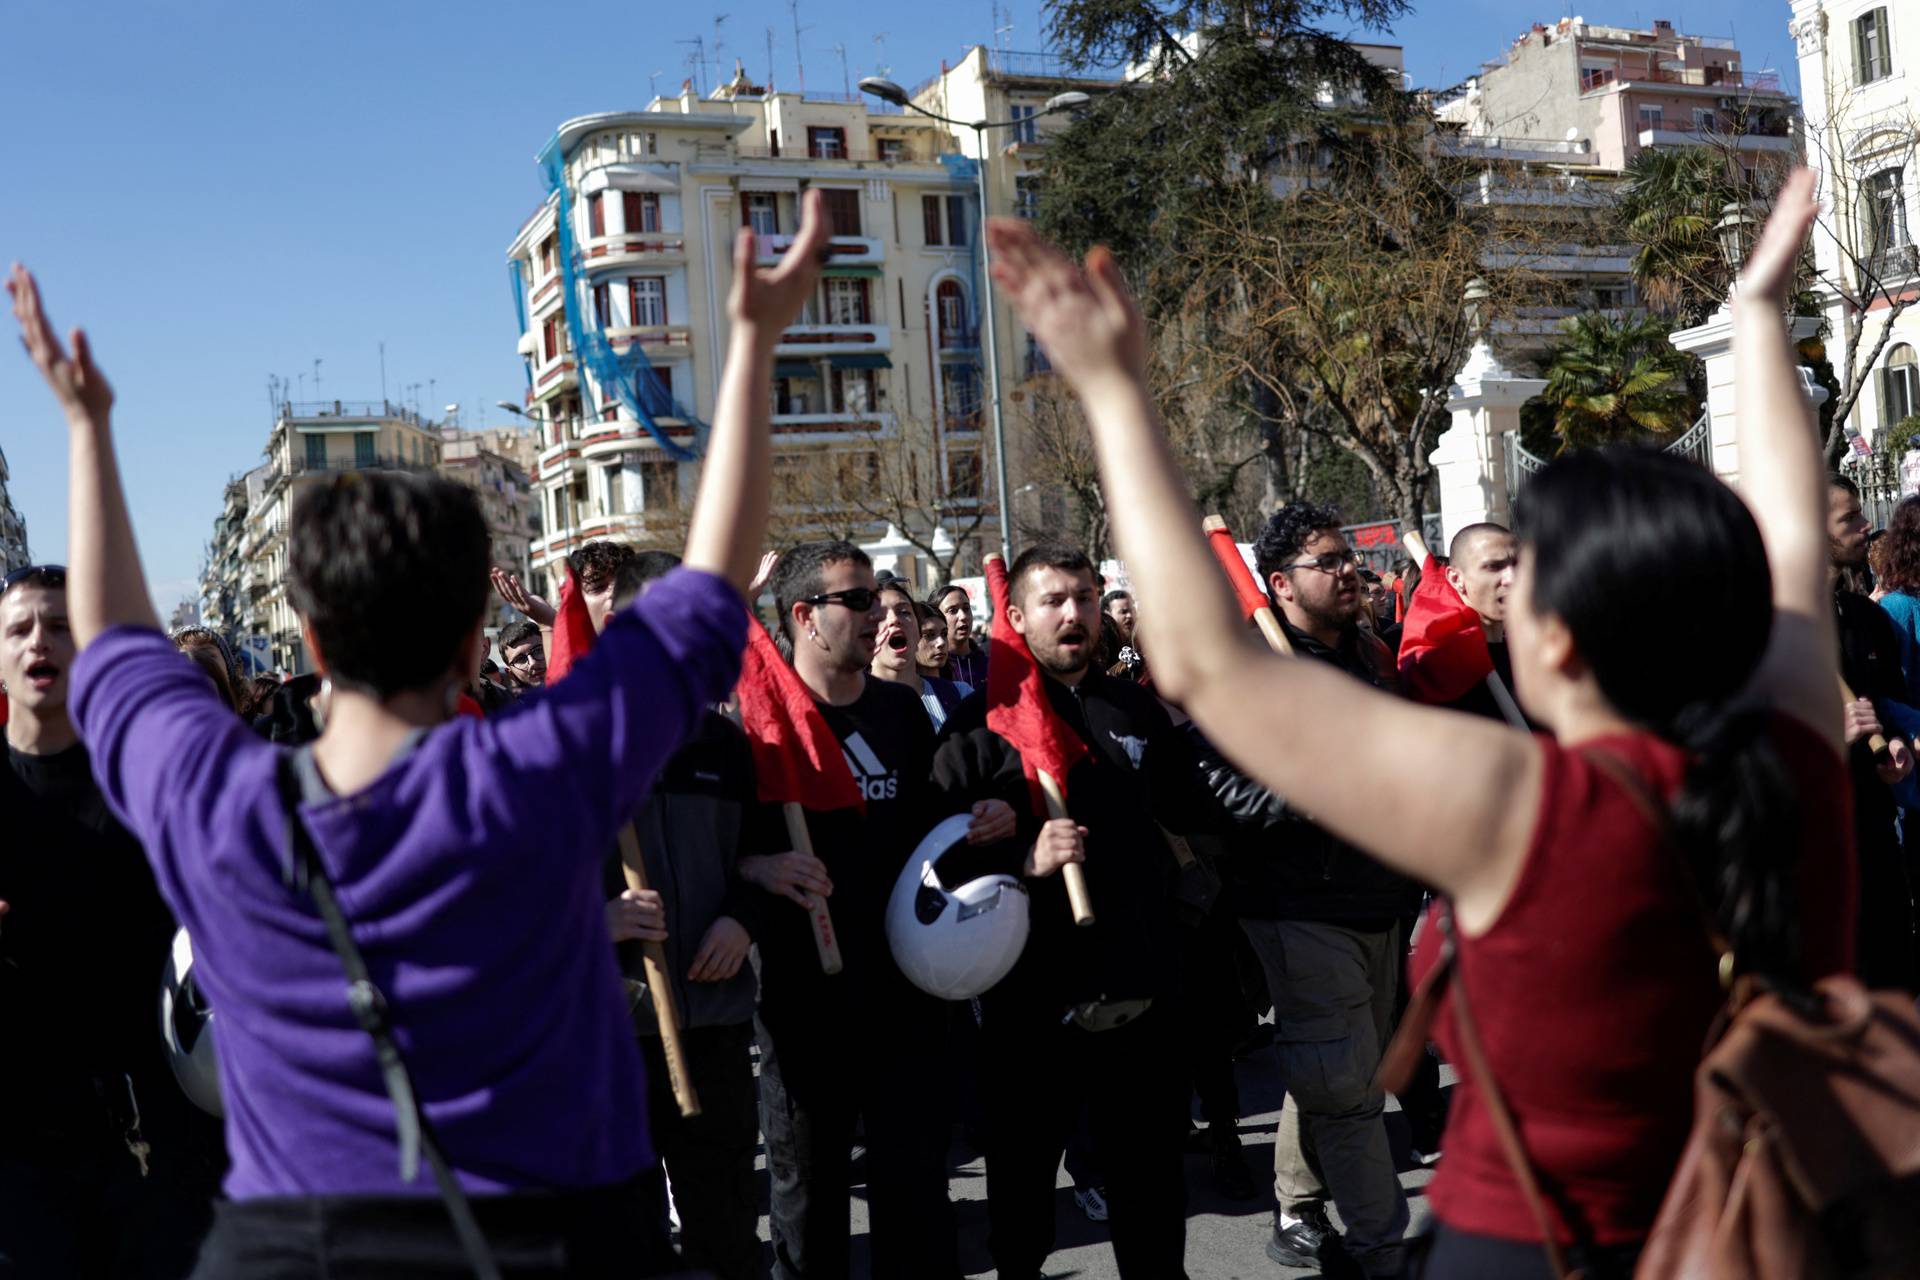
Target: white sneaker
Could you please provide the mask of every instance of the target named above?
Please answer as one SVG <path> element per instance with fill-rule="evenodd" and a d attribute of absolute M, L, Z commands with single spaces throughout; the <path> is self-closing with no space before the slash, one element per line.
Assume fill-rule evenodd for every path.
<path fill-rule="evenodd" d="M 1108 1206 L 1100 1189 L 1092 1187 L 1076 1189 L 1074 1193 L 1075 1201 L 1091 1222 L 1104 1222 L 1108 1220 L 1109 1214 Z"/>

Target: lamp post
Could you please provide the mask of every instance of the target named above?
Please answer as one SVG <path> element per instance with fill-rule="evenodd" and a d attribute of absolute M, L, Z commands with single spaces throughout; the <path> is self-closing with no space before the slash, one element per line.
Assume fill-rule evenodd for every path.
<path fill-rule="evenodd" d="M 1757 220 L 1741 201 L 1731 201 L 1724 206 L 1722 217 L 1715 225 L 1714 232 L 1722 258 L 1735 281 L 1745 261 Z"/>
<path fill-rule="evenodd" d="M 989 195 L 984 137 L 987 130 L 1014 127 L 1025 120 L 961 122 L 916 105 L 898 83 L 879 77 L 864 77 L 858 87 L 867 94 L 951 126 L 971 128 L 975 134 L 977 191 L 980 210 L 978 234 L 982 272 L 983 337 L 987 347 L 988 389 L 995 456 L 996 493 L 999 510 L 1001 553 L 1009 564 L 1012 559 L 1004 425 L 1002 415 L 999 360 L 990 252 L 983 226 L 988 215 Z M 1083 106 L 1092 100 L 1086 93 L 1071 91 L 1052 96 L 1032 119 Z"/>

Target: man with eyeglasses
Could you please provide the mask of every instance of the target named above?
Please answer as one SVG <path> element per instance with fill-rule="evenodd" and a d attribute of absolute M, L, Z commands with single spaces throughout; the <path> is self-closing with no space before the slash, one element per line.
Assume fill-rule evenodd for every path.
<path fill-rule="evenodd" d="M 140 846 L 107 810 L 68 712 L 67 692 L 76 647 L 68 624 L 65 570 L 36 565 L 8 574 L 0 588 L 0 678 L 11 706 L 0 786 L 0 1032 L 8 1047 L 0 1056 L 0 1095 L 9 1101 L 8 1120 L 0 1129 L 0 1275 L 178 1277 L 189 1273 L 211 1219 L 211 1204 L 224 1160 L 217 1121 L 195 1110 L 171 1075 L 156 1021 L 158 984 L 175 928 Z"/>
<path fill-rule="evenodd" d="M 504 627 L 497 641 L 510 692 L 516 698 L 544 685 L 546 676 L 546 659 L 539 625 L 532 620 L 524 619 Z"/>
<path fill-rule="evenodd" d="M 1229 898 L 1268 978 L 1287 1093 L 1274 1142 L 1276 1217 L 1266 1253 L 1284 1266 L 1340 1265 L 1341 1243 L 1326 1214 L 1330 1195 L 1346 1228 L 1345 1251 L 1369 1275 L 1398 1274 L 1408 1211 L 1388 1146 L 1382 1094 L 1371 1082 L 1389 1035 L 1405 941 L 1399 921 L 1417 911 L 1421 894 L 1417 886 L 1268 794 L 1273 826 L 1229 836 L 1222 868 Z M 1257 567 L 1297 656 L 1329 665 L 1384 692 L 1399 693 L 1393 653 L 1360 624 L 1362 583 L 1337 510 L 1327 505 L 1296 501 L 1273 514 L 1255 545 Z M 1238 807 L 1256 787 L 1210 749 L 1204 749 L 1215 790 Z"/>
<path fill-rule="evenodd" d="M 804 904 L 806 892 L 827 895 L 845 969 L 831 977 L 822 972 L 803 905 L 768 900 L 760 910 L 761 993 L 756 1019 L 761 1058 L 761 1118 L 769 1161 L 774 1275 L 782 1280 L 850 1274 L 848 1190 L 855 1125 L 863 1119 L 873 1274 L 947 1280 L 958 1275 L 956 1224 L 947 1197 L 945 1158 L 948 1127 L 940 1106 L 946 1007 L 905 980 L 895 964 L 883 930 L 887 900 L 909 853 L 939 817 L 929 781 L 935 733 L 913 688 L 869 676 L 884 615 L 870 558 L 854 544 L 836 541 L 803 544 L 782 556 L 771 580 L 780 624 L 791 644 L 793 666 L 839 743 L 864 805 L 807 815 L 816 857 L 794 852 L 741 859 L 741 874 L 771 895 Z M 996 842 L 1014 831 L 1014 813 L 1003 801 L 977 804 L 971 840 Z"/>

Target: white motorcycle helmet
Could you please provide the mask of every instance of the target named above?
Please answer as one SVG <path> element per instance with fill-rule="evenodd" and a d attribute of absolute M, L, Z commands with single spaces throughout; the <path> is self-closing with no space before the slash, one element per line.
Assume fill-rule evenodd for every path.
<path fill-rule="evenodd" d="M 963 813 L 944 820 L 926 836 L 909 858 L 890 894 L 885 929 L 896 962 L 911 982 L 930 995 L 950 1000 L 965 1000 L 989 990 L 1011 970 L 1023 950 L 1029 931 L 1029 895 L 1016 877 L 1004 874 L 987 874 L 950 891 L 942 886 L 936 868 L 941 856 L 964 841 L 972 817 Z"/>
<path fill-rule="evenodd" d="M 174 937 L 163 976 L 160 998 L 161 1033 L 170 1067 L 183 1092 L 200 1109 L 216 1117 L 224 1115 L 214 1047 L 213 1013 L 194 978 L 192 944 L 184 927 Z"/>

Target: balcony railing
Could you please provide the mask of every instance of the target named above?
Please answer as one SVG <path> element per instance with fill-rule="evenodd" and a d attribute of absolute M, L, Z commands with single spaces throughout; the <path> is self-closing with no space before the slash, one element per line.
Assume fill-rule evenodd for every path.
<path fill-rule="evenodd" d="M 864 324 L 797 324 L 784 331 L 776 348 L 776 353 L 806 355 L 858 351 L 878 351 L 890 348 L 890 330 L 886 325 Z"/>
<path fill-rule="evenodd" d="M 829 262 L 844 265 L 881 262 L 884 257 L 884 242 L 878 239 L 855 235 L 835 235 L 830 238 L 827 250 Z M 758 261 L 763 265 L 779 261 L 798 237 L 790 234 L 756 235 L 756 252 Z"/>
<path fill-rule="evenodd" d="M 990 74 L 1008 77 L 1062 79 L 1118 79 L 1125 68 L 1118 65 L 1077 70 L 1064 58 L 1052 52 L 988 50 L 986 60 Z"/>
<path fill-rule="evenodd" d="M 1644 148 L 1666 146 L 1722 146 L 1743 150 L 1790 152 L 1794 146 L 1793 140 L 1788 136 L 1759 133 L 1723 134 L 1717 131 L 1698 129 L 1671 129 L 1663 127 L 1642 128 L 1638 134 L 1639 145 Z"/>
<path fill-rule="evenodd" d="M 423 461 L 382 454 L 371 455 L 366 457 L 311 459 L 296 453 L 290 460 L 290 471 L 295 474 L 322 473 L 340 473 L 373 470 L 433 471 L 434 464 L 431 460 Z"/>
<path fill-rule="evenodd" d="M 684 253 L 684 239 L 682 235 L 651 232 L 636 232 L 592 238 L 583 242 L 582 249 L 589 268 L 610 264 L 611 260 L 642 256 L 680 255 Z"/>
<path fill-rule="evenodd" d="M 428 425 L 422 417 L 406 407 L 387 401 L 355 401 L 329 400 L 323 401 L 281 402 L 279 416 L 283 418 L 302 419 L 384 419 L 402 421 L 421 427 Z"/>
<path fill-rule="evenodd" d="M 977 330 L 969 327 L 941 328 L 938 338 L 938 346 L 943 351 L 976 351 L 980 349 L 980 339 Z"/>
<path fill-rule="evenodd" d="M 1590 92 L 1617 82 L 1656 83 L 1749 90 L 1760 93 L 1781 93 L 1782 89 L 1779 75 L 1771 71 L 1750 73 L 1721 66 L 1689 67 L 1617 67 L 1583 68 L 1580 77 L 1581 92 Z"/>

